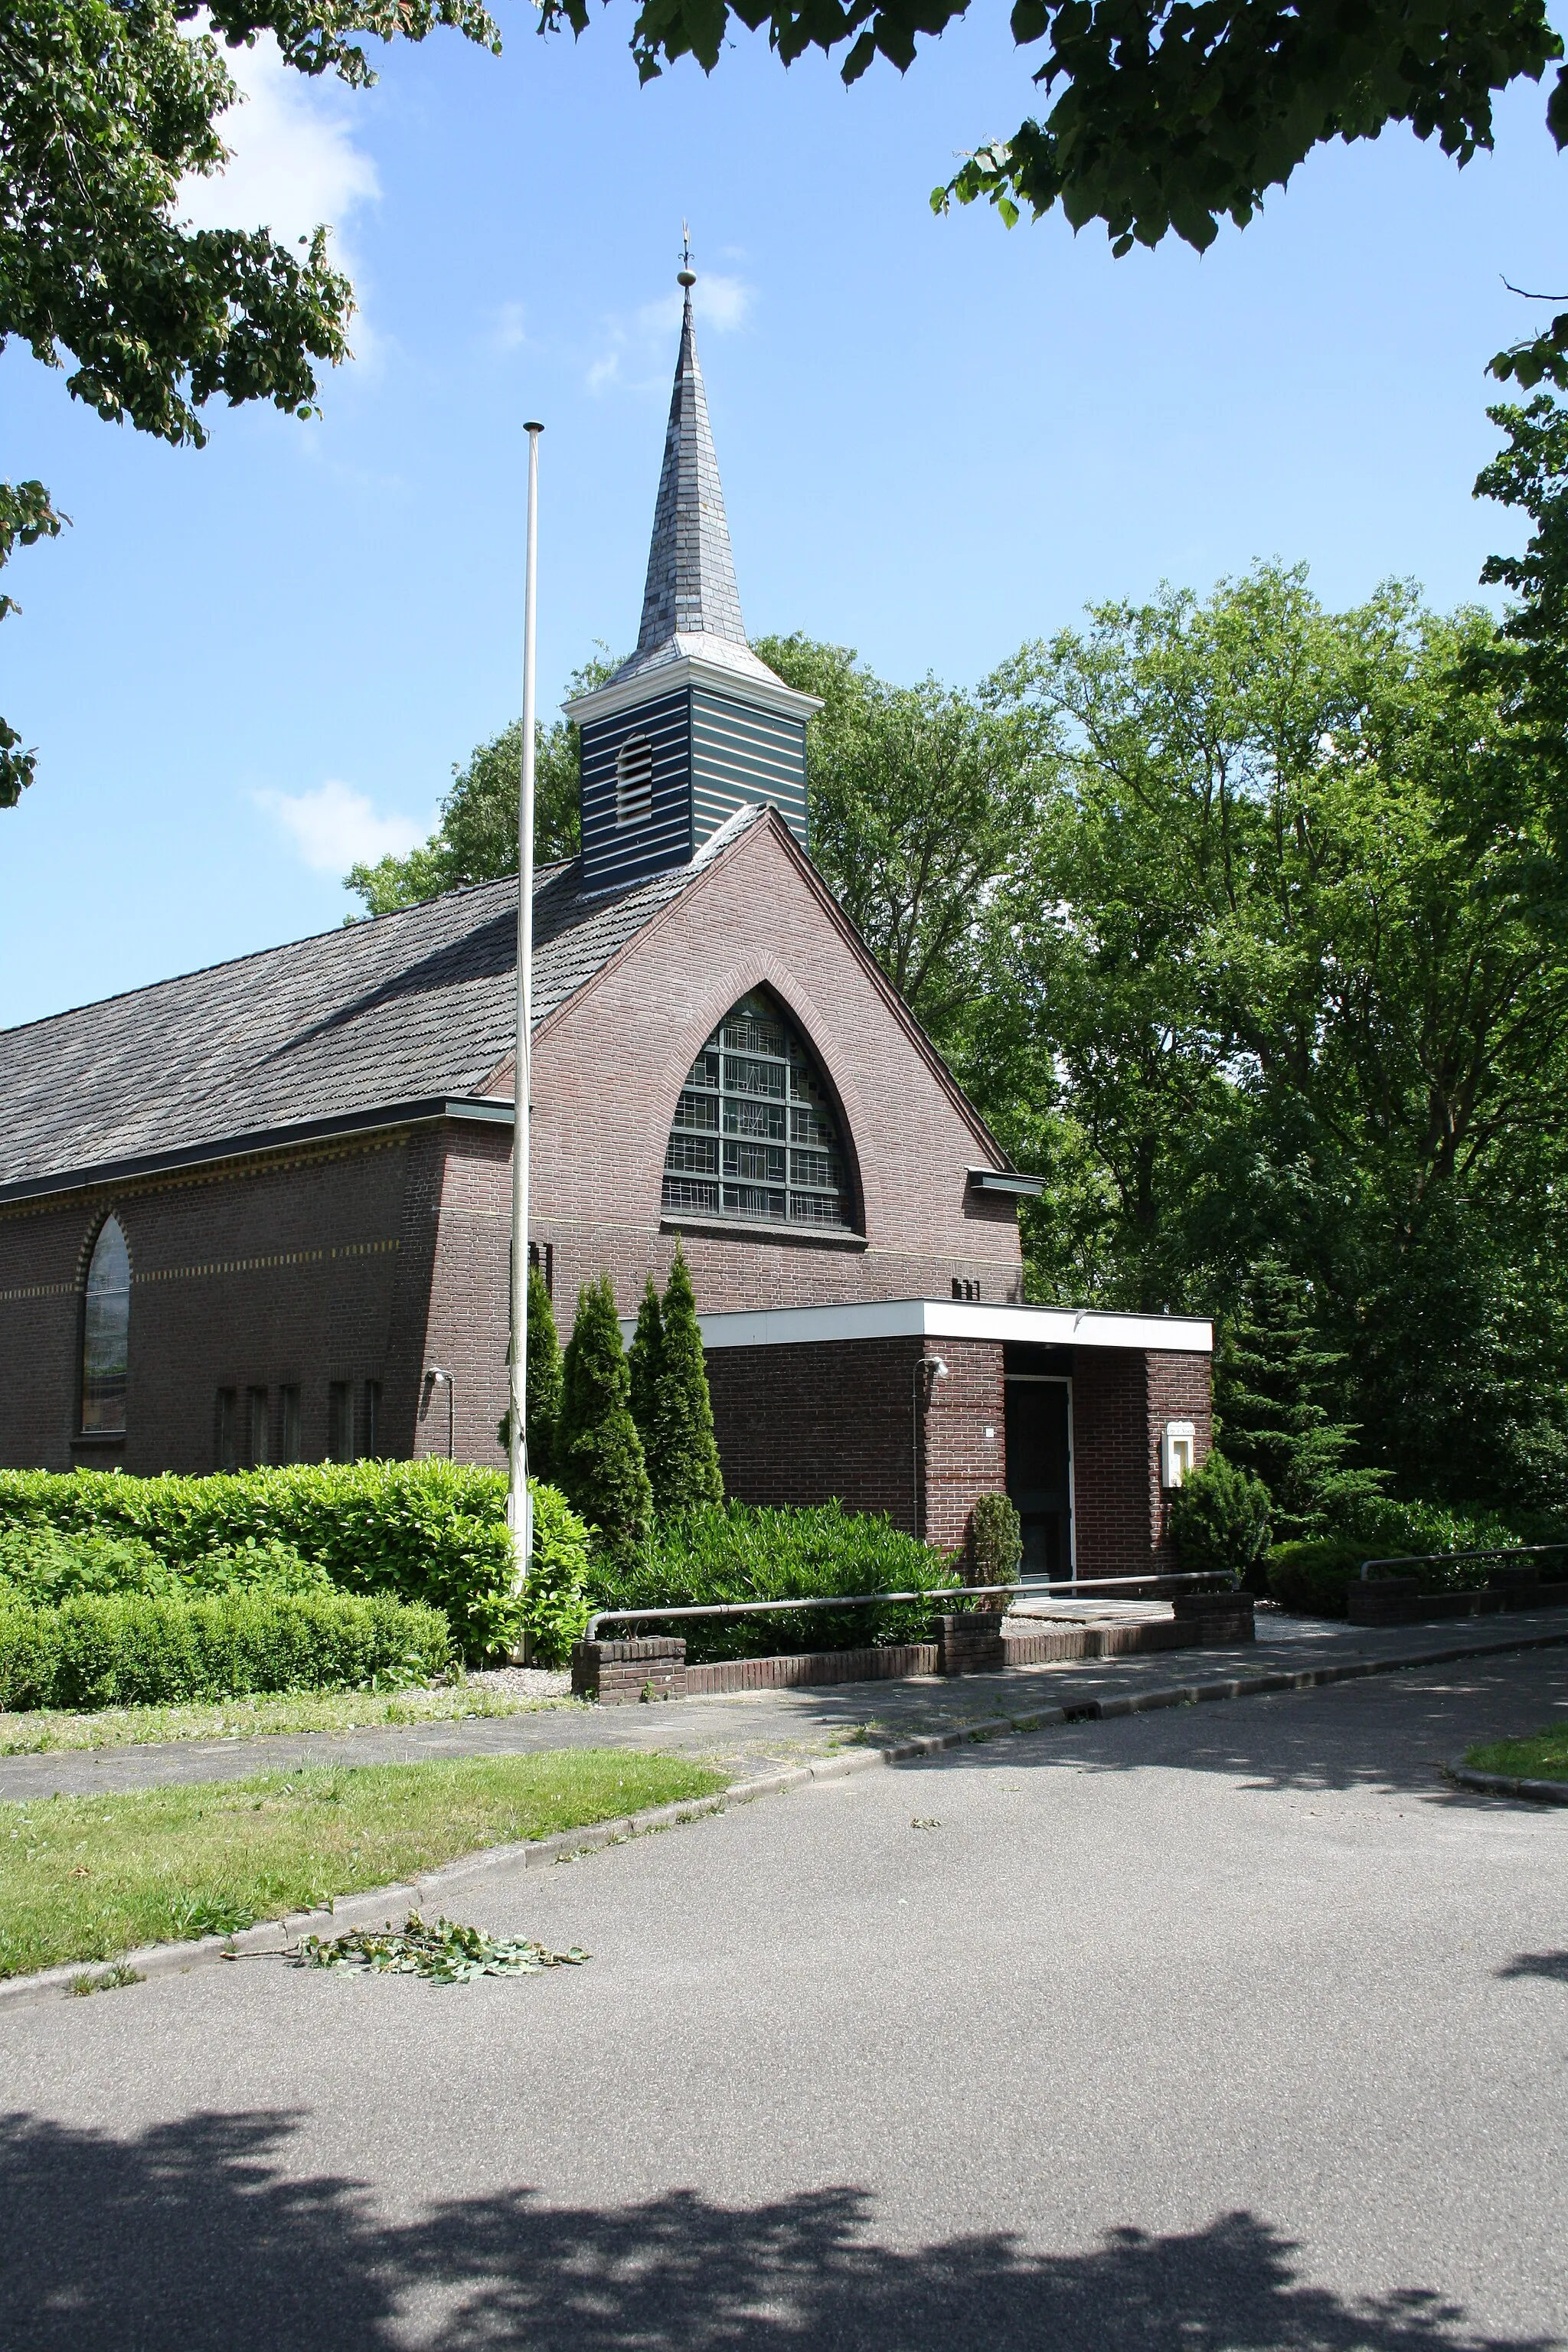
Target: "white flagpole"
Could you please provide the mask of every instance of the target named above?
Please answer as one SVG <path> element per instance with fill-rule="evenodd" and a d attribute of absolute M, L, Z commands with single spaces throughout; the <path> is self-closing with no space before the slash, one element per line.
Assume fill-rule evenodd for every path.
<path fill-rule="evenodd" d="M 529 1492 L 525 1432 L 527 1332 L 533 856 L 535 777 L 535 671 L 538 445 L 542 425 L 531 421 L 524 426 L 529 437 L 526 546 L 522 728 L 519 815 L 519 895 L 514 1049 L 514 1110 L 510 1267 L 509 1469 L 508 1518 L 515 1545 L 518 1590 L 526 1583 L 531 1555 L 532 1512 Z"/>

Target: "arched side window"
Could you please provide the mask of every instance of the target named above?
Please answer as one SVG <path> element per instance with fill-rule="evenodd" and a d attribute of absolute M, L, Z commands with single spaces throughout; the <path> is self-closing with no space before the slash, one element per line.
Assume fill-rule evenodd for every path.
<path fill-rule="evenodd" d="M 653 808 L 652 787 L 653 748 L 649 738 L 638 736 L 626 740 L 618 752 L 616 769 L 616 822 L 618 827 L 638 824 L 650 821 Z"/>
<path fill-rule="evenodd" d="M 746 1223 L 844 1228 L 853 1223 L 848 1159 L 833 1097 L 807 1047 L 772 999 L 758 992 L 741 999 L 708 1041 L 682 1088 L 666 1155 L 662 1203 L 667 1212 L 729 1217 Z"/>
<path fill-rule="evenodd" d="M 131 1294 L 129 1256 L 125 1237 L 117 1217 L 110 1215 L 97 1235 L 88 1270 L 84 1307 L 81 1376 L 81 1428 L 84 1433 L 120 1434 L 125 1432 L 128 1349 Z"/>

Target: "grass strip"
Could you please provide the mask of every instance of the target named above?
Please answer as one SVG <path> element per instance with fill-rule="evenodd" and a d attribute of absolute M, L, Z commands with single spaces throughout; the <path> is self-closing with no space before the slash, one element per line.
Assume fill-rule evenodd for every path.
<path fill-rule="evenodd" d="M 273 1770 L 230 1781 L 85 1798 L 52 1798 L 0 1804 L 0 1978 L 68 1961 L 105 1961 L 143 1944 L 225 1931 L 395 1882 L 492 1844 L 541 1838 L 668 1802 L 713 1793 L 728 1784 L 727 1773 L 668 1755 L 584 1748 L 515 1757 L 444 1759 L 424 1763 Z"/>
<path fill-rule="evenodd" d="M 0 1756 L 194 1739 L 240 1739 L 270 1735 L 502 1717 L 574 1705 L 570 1698 L 521 1698 L 504 1692 L 459 1685 L 449 1687 L 416 1688 L 394 1694 L 356 1691 L 249 1696 L 222 1702 L 137 1706 L 85 1713 L 47 1710 L 0 1714 Z"/>
<path fill-rule="evenodd" d="M 1472 1769 L 1510 1778 L 1568 1781 L 1568 1724 L 1559 1723 L 1531 1736 L 1477 1747 L 1468 1751 L 1464 1761 Z"/>

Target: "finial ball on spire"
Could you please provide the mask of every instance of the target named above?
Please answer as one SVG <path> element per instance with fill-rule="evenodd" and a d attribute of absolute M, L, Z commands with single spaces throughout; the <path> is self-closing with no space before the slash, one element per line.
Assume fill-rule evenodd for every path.
<path fill-rule="evenodd" d="M 687 290 L 695 283 L 695 276 L 690 268 L 691 256 L 688 224 L 683 218 L 682 226 L 682 267 L 678 275 L 678 283 Z"/>

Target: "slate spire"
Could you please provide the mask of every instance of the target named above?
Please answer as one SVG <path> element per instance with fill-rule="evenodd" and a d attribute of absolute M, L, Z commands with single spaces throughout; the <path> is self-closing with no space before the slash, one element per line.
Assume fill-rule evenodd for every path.
<path fill-rule="evenodd" d="M 679 273 L 684 292 L 682 325 L 650 551 L 637 657 L 640 661 L 678 636 L 704 635 L 743 646 L 746 641 L 736 585 L 726 516 L 694 331 L 689 268 Z"/>

